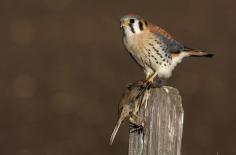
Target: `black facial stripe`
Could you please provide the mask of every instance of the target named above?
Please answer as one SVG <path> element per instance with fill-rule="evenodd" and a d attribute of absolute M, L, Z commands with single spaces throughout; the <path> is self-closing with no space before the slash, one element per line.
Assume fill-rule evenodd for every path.
<path fill-rule="evenodd" d="M 148 25 L 147 21 L 145 20 L 144 22 L 146 26 Z"/>
<path fill-rule="evenodd" d="M 140 20 L 139 22 L 139 28 L 142 32 L 143 28 L 143 24 Z"/>
<path fill-rule="evenodd" d="M 133 33 L 135 33 L 135 32 L 134 28 L 132 24 L 129 24 L 130 28 Z"/>

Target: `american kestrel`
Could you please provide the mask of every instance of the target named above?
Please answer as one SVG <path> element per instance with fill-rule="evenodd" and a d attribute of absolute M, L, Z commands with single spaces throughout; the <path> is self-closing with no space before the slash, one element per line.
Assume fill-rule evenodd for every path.
<path fill-rule="evenodd" d="M 143 69 L 146 76 L 146 82 L 149 84 L 153 84 L 156 78 L 161 79 L 166 79 L 170 77 L 174 68 L 175 68 L 177 64 L 181 62 L 183 58 L 188 57 L 211 57 L 214 55 L 200 50 L 196 50 L 185 46 L 177 41 L 168 33 L 163 29 L 149 22 L 143 18 L 137 15 L 126 15 L 120 19 L 121 25 L 120 24 L 123 34 L 123 42 L 125 46 L 129 53 L 139 65 Z"/>

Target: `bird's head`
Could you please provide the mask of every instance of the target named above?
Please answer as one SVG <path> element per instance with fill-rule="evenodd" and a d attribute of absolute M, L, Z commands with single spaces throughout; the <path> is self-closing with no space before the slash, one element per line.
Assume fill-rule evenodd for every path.
<path fill-rule="evenodd" d="M 120 26 L 125 36 L 129 36 L 141 33 L 147 29 L 148 24 L 146 20 L 145 20 L 141 17 L 137 15 L 127 15 L 123 17 L 120 20 L 120 24 L 121 24 Z"/>

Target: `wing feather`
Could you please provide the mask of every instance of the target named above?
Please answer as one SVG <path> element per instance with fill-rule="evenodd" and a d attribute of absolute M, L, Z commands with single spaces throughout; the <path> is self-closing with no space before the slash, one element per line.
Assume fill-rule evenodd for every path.
<path fill-rule="evenodd" d="M 153 32 L 160 40 L 163 44 L 167 50 L 168 51 L 171 53 L 177 53 L 181 51 L 185 51 L 185 49 L 186 49 L 184 45 L 175 40 L 168 32 L 161 28 L 157 26 L 153 25 L 149 23 L 148 25 L 150 32 Z"/>

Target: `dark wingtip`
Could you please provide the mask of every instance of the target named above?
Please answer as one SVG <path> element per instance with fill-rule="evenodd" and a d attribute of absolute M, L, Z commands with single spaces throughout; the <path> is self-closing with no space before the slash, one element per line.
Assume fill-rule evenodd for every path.
<path fill-rule="evenodd" d="M 205 57 L 209 57 L 210 58 L 214 56 L 214 54 L 209 54 L 211 53 L 204 55 Z"/>

